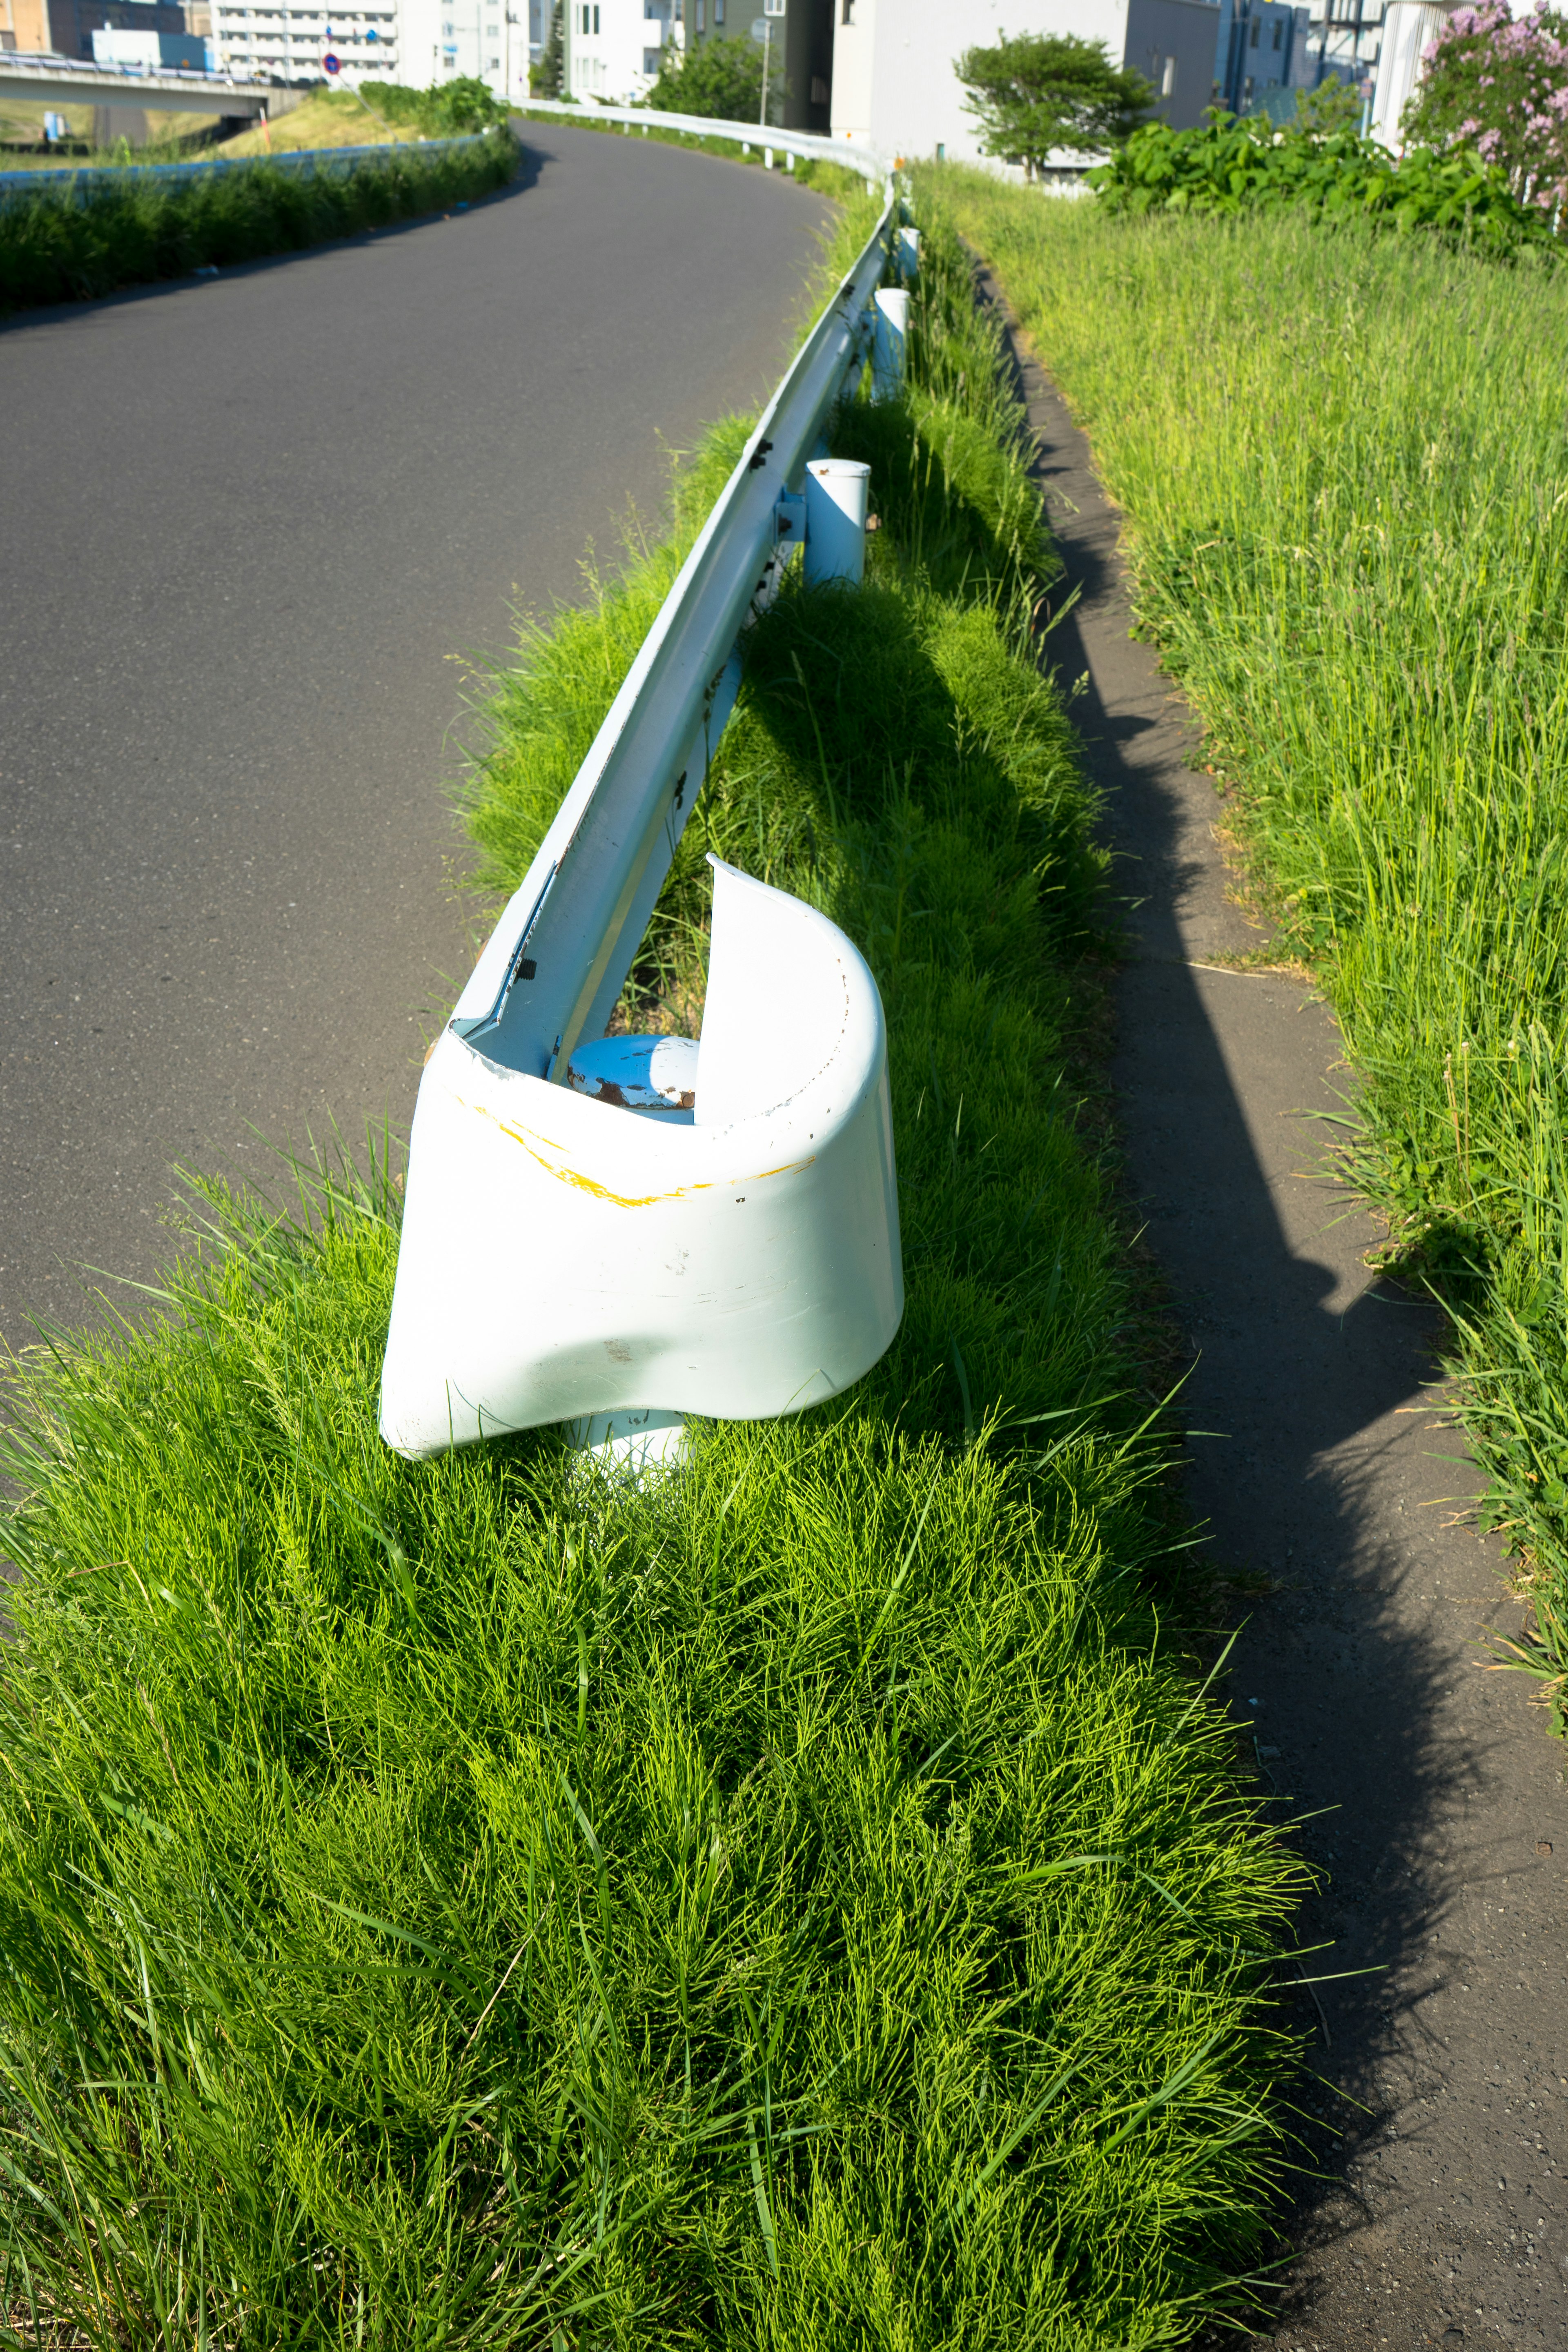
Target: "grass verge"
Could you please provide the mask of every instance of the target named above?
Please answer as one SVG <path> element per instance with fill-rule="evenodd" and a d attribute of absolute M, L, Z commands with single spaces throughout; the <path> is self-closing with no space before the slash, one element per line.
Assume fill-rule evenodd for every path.
<path fill-rule="evenodd" d="M 79 204 L 66 185 L 8 203 L 0 210 L 0 311 L 30 305 L 99 298 L 123 287 L 183 277 L 200 268 L 229 266 L 291 251 L 478 198 L 505 184 L 516 172 L 519 150 L 510 130 L 498 130 L 432 153 L 417 145 L 340 171 L 309 174 L 258 162 L 213 167 L 209 176 L 164 184 L 127 174 L 126 184 Z"/>
<path fill-rule="evenodd" d="M 700 803 L 704 837 L 847 922 L 875 963 L 889 1010 L 910 1308 L 894 1349 L 854 1392 L 794 1421 L 706 1427 L 680 1476 L 645 1494 L 587 1486 L 548 1430 L 411 1465 L 378 1444 L 374 1402 L 395 1262 L 397 1192 L 385 1173 L 316 1181 L 292 1220 L 209 1189 L 205 1249 L 171 1279 L 167 1319 L 147 1333 L 51 1345 L 19 1368 L 11 1464 L 27 1491 L 6 1530 L 21 1574 L 0 1709 L 0 2128 L 5 2297 L 16 2334 L 77 2328 L 88 2342 L 516 2347 L 1142 2347 L 1175 2342 L 1240 2297 L 1283 2155 L 1280 2083 L 1293 2062 L 1269 1990 L 1302 1874 L 1235 1777 L 1227 1720 L 1162 1633 L 1149 1591 L 1173 1548 L 1121 1334 L 1128 1286 L 1066 1075 L 1067 967 L 1090 919 L 1098 872 L 1072 738 L 1026 642 L 1040 520 L 956 245 L 929 220 L 908 401 L 844 415 L 836 446 L 870 457 L 882 527 L 861 594 L 787 588 L 751 640 L 744 697 Z M 469 807 L 498 882 L 514 877 L 621 675 L 675 555 L 661 549 L 523 649 Z M 706 906 L 695 822 L 633 995 L 662 1008 L 700 996 Z M 693 469 L 682 532 L 737 435 Z"/>
<path fill-rule="evenodd" d="M 1112 218 L 950 172 L 939 182 L 968 236 L 985 251 L 1092 438 L 1106 481 L 1128 512 L 1142 614 L 1206 723 L 1217 776 L 1237 789 L 1230 819 L 1290 943 L 1321 975 L 1359 1074 L 1346 1171 L 1389 1219 L 1394 1260 L 1435 1286 L 1453 1315 L 1462 1416 L 1490 1478 L 1487 1515 L 1520 1551 L 1540 1633 L 1512 1655 L 1540 1678 L 1561 1732 L 1568 1658 L 1568 1170 L 1563 1142 L 1568 1045 L 1568 465 L 1560 386 L 1568 360 L 1568 286 L 1414 237 L 1387 242 L 1283 215 L 1227 222 Z"/>

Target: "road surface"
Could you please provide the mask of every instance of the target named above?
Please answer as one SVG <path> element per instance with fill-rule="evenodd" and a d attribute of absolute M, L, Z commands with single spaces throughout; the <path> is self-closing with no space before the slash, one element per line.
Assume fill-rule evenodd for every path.
<path fill-rule="evenodd" d="M 530 124 L 530 165 L 515 188 L 472 210 L 219 277 L 15 320 L 0 331 L 0 410 L 6 419 L 6 640 L 0 703 L 0 1338 L 25 1342 L 33 1314 L 72 1323 L 99 1314 L 79 1266 L 145 1281 L 169 1253 L 170 1163 L 275 1178 L 268 1145 L 410 1116 L 423 1048 L 472 961 L 477 918 L 455 890 L 466 852 L 446 797 L 474 659 L 505 654 L 511 611 L 579 594 L 585 543 L 612 557 L 628 503 L 658 515 L 672 448 L 770 389 L 788 358 L 829 207 L 781 176 L 637 140 Z"/>

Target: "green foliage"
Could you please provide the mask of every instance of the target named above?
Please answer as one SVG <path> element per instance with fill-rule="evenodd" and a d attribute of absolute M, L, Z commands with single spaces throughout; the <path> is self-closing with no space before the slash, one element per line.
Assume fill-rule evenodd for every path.
<path fill-rule="evenodd" d="M 762 103 L 763 47 L 746 37 L 710 37 L 682 51 L 666 47 L 660 72 L 643 102 L 650 109 L 741 121 L 757 121 Z M 783 84 L 775 71 L 769 99 L 777 100 Z"/>
<path fill-rule="evenodd" d="M 1068 35 L 1029 34 L 968 49 L 954 62 L 957 77 L 972 94 L 964 105 L 980 121 L 984 152 L 1039 172 L 1053 152 L 1097 152 L 1125 142 L 1153 103 L 1153 87 L 1137 71 L 1113 66 L 1103 45 Z"/>
<path fill-rule="evenodd" d="M 1514 194 L 1551 216 L 1568 196 L 1568 20 L 1540 0 L 1529 16 L 1514 20 L 1506 0 L 1479 0 L 1447 16 L 1426 53 L 1421 77 L 1401 121 L 1405 141 L 1446 152 L 1471 150 L 1503 171 Z"/>
<path fill-rule="evenodd" d="M 1279 131 L 1265 117 L 1237 120 L 1214 108 L 1203 126 L 1179 132 L 1157 122 L 1137 130 L 1119 154 L 1087 175 L 1103 210 L 1137 214 L 1152 211 L 1217 215 L 1301 209 L 1313 220 L 1333 223 L 1364 220 L 1404 232 L 1428 228 L 1494 255 L 1511 256 L 1528 247 L 1545 253 L 1557 250 L 1547 222 L 1515 198 L 1503 173 L 1471 153 L 1412 150 L 1398 162 L 1378 144 L 1346 129 L 1321 135 L 1301 121 Z"/>
<path fill-rule="evenodd" d="M 1128 1286 L 1065 1076 L 1063 951 L 1083 932 L 1098 873 L 1072 737 L 1020 634 L 1041 518 L 961 249 L 927 216 L 909 405 L 847 414 L 837 444 L 873 457 L 884 526 L 865 593 L 785 592 L 750 644 L 745 703 L 699 805 L 714 842 L 853 923 L 889 1003 L 910 1307 L 893 1351 L 851 1395 L 792 1422 L 709 1427 L 679 1476 L 644 1493 L 595 1484 L 546 1431 L 415 1465 L 378 1444 L 374 1405 L 395 1259 L 397 1195 L 384 1171 L 315 1182 L 291 1222 L 210 1192 L 205 1259 L 185 1258 L 160 1331 L 39 1349 L 20 1371 L 8 1549 L 22 1570 L 0 1698 L 0 2155 L 10 2308 L 99 2348 L 159 2341 L 321 2347 L 710 2345 L 788 2352 L 1026 2343 L 1047 2352 L 1171 2344 L 1237 2299 L 1279 2158 L 1274 1957 L 1300 1876 L 1235 1781 L 1226 1721 L 1163 1641 L 1143 1585 L 1170 1540 L 1119 1330 Z M 538 641 L 502 693 L 475 815 L 499 872 L 512 874 L 623 669 L 664 554 Z M 732 431 L 700 467 L 682 528 L 736 447 Z M 695 858 L 675 874 L 666 916 L 695 907 Z"/>
<path fill-rule="evenodd" d="M 542 58 L 530 67 L 530 89 L 532 95 L 560 100 L 563 95 L 564 69 L 564 0 L 554 0 L 550 17 L 550 29 Z"/>
<path fill-rule="evenodd" d="M 1309 137 L 1324 139 L 1342 133 L 1356 133 L 1363 117 L 1363 104 L 1359 87 L 1331 73 L 1312 90 L 1298 89 L 1293 127 Z"/>
<path fill-rule="evenodd" d="M 360 87 L 373 110 L 391 123 L 413 124 L 429 137 L 459 135 L 501 127 L 508 120 L 508 110 L 482 79 L 467 75 L 451 77 L 420 90 L 391 83 L 367 82 Z"/>
<path fill-rule="evenodd" d="M 1044 206 L 951 173 L 943 182 L 1093 436 L 1110 490 L 1133 520 L 1141 612 L 1209 727 L 1213 758 L 1239 788 L 1231 815 L 1279 910 L 1288 947 L 1316 961 L 1360 1076 L 1351 1172 L 1389 1219 L 1395 1252 L 1439 1289 L 1454 1311 L 1466 1423 L 1491 1479 L 1490 1517 L 1529 1550 L 1542 1641 L 1527 1655 L 1549 1684 L 1568 1672 L 1568 460 L 1561 389 L 1568 366 L 1568 283 L 1522 269 L 1505 276 L 1440 244 L 1321 235 L 1294 212 L 1246 222 L 1114 219 L 1091 207 Z"/>
<path fill-rule="evenodd" d="M 181 277 L 205 265 L 226 266 L 292 250 L 481 196 L 508 183 L 517 168 L 518 149 L 509 130 L 487 132 L 464 147 L 426 154 L 415 144 L 382 150 L 346 169 L 308 173 L 259 160 L 214 166 L 209 176 L 167 184 L 127 175 L 126 184 L 77 203 L 64 173 L 61 186 L 0 208 L 0 309 L 99 297 L 124 286 Z"/>

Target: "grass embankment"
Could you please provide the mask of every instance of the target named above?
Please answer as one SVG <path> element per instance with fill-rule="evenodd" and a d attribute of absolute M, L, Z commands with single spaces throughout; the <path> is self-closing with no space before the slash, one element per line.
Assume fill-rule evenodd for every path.
<path fill-rule="evenodd" d="M 220 143 L 213 152 L 223 157 L 251 156 L 345 146 L 418 142 L 422 137 L 433 135 L 416 121 L 391 121 L 351 90 L 321 89 L 265 127 L 251 128 Z"/>
<path fill-rule="evenodd" d="M 251 163 L 240 169 L 216 165 L 209 177 L 168 183 L 127 173 L 126 184 L 77 202 L 67 184 L 0 207 L 0 310 L 35 304 L 101 297 L 121 288 L 182 277 L 204 267 L 224 267 L 278 255 L 476 199 L 505 184 L 516 171 L 519 150 L 510 130 L 496 130 L 462 147 L 431 152 L 416 145 L 398 154 L 375 156 L 349 170 L 313 173 Z"/>
<path fill-rule="evenodd" d="M 1563 1129 L 1568 1065 L 1568 455 L 1561 390 L 1568 366 L 1568 289 L 1551 276 L 1453 253 L 1426 236 L 1384 241 L 1279 216 L 1229 223 L 1114 219 L 950 172 L 940 182 L 967 233 L 994 260 L 1024 320 L 1091 435 L 1105 480 L 1130 514 L 1141 611 L 1208 726 L 1216 772 L 1237 791 L 1231 815 L 1291 947 L 1316 962 L 1363 1081 L 1349 1171 L 1389 1217 L 1395 1255 L 1437 1286 L 1454 1310 L 1465 1419 L 1491 1479 L 1490 1516 L 1524 1554 L 1544 1643 L 1531 1657 L 1548 1681 L 1568 1670 L 1568 1176 Z"/>
<path fill-rule="evenodd" d="M 870 457 L 882 522 L 864 593 L 786 591 L 750 641 L 745 696 L 683 847 L 635 1001 L 700 991 L 706 842 L 850 925 L 876 965 L 889 1006 L 910 1307 L 894 1349 L 850 1395 L 792 1422 L 703 1428 L 679 1476 L 645 1494 L 587 1487 L 549 1430 L 412 1465 L 380 1446 L 374 1414 L 396 1247 L 396 1192 L 384 1181 L 319 1191 L 308 1228 L 216 1197 L 205 1269 L 184 1261 L 164 1327 L 37 1354 L 21 1386 L 30 1496 L 7 1530 L 22 1574 L 0 1702 L 0 2137 L 10 2299 L 91 2341 L 587 2347 L 1143 2347 L 1178 2340 L 1236 2293 L 1282 2158 L 1281 2078 L 1290 2063 L 1268 1994 L 1300 1874 L 1235 1779 L 1227 1719 L 1160 1635 L 1149 1580 L 1176 1570 L 1120 1330 L 1131 1302 L 1096 1169 L 1074 1129 L 1064 971 L 1089 920 L 1098 870 L 1072 738 L 1026 641 L 1039 517 L 954 247 L 929 226 L 910 401 L 846 416 L 836 445 Z M 515 877 L 610 699 L 677 559 L 666 549 L 522 648 L 469 809 L 498 882 Z M 687 480 L 682 539 L 740 444 L 723 434 Z"/>

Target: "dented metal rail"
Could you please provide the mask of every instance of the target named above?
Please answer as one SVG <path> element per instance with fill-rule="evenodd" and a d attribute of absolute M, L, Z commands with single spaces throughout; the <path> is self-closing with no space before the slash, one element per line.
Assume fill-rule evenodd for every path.
<path fill-rule="evenodd" d="M 792 1412 L 840 1392 L 882 1355 L 903 1311 L 884 1015 L 873 978 L 852 942 L 816 909 L 718 861 L 701 1041 L 606 1034 L 737 694 L 746 633 L 798 546 L 807 577 L 853 588 L 864 559 L 866 467 L 827 457 L 824 436 L 835 406 L 870 362 L 874 397 L 888 397 L 901 362 L 908 296 L 878 289 L 889 256 L 912 260 L 890 183 L 879 221 L 773 395 L 679 572 L 574 781 L 427 1059 L 416 1115 L 380 1413 L 386 1442 L 413 1456 L 507 1430 L 570 1422 L 580 1444 L 646 1465 L 679 1448 L 684 1414 L 752 1418 Z"/>

